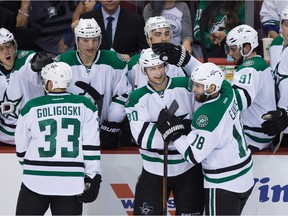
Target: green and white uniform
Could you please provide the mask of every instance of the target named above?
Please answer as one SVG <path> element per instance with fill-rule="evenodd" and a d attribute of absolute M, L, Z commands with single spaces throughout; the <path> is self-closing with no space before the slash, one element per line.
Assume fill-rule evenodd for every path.
<path fill-rule="evenodd" d="M 134 91 L 130 94 L 129 101 L 125 108 L 129 121 L 132 134 L 134 138 L 140 147 L 140 151 L 143 161 L 143 166 L 145 170 L 159 176 L 163 176 L 163 152 L 164 142 L 161 133 L 156 128 L 156 123 L 160 112 L 164 107 L 168 108 L 174 99 L 176 99 L 179 105 L 179 109 L 175 113 L 176 116 L 180 116 L 186 119 L 191 119 L 194 112 L 194 99 L 193 94 L 191 91 L 191 80 L 187 77 L 178 77 L 169 79 L 168 85 L 164 91 L 157 92 L 147 85 Z M 185 161 L 180 153 L 177 152 L 172 142 L 168 147 L 169 148 L 168 159 L 168 176 L 176 176 L 182 174 L 192 167 L 192 165 Z"/>
<path fill-rule="evenodd" d="M 103 103 L 100 124 L 105 120 L 118 122 L 122 122 L 126 114 L 123 105 L 126 98 L 121 97 L 126 94 L 127 95 L 131 91 L 131 87 L 128 81 L 127 76 L 127 65 L 125 61 L 120 60 L 116 52 L 107 50 L 99 50 L 97 54 L 96 58 L 93 64 L 89 67 L 84 66 L 79 57 L 76 51 L 71 51 L 61 54 L 58 60 L 65 62 L 71 66 L 72 70 L 72 80 L 70 85 L 67 89 L 67 91 L 76 94 L 86 94 L 83 90 L 75 85 L 75 81 L 81 81 L 85 82 L 89 84 L 99 92 L 103 97 Z M 117 108 L 111 108 L 111 106 L 115 107 Z"/>
<path fill-rule="evenodd" d="M 252 168 L 253 164 L 250 150 L 246 144 L 240 119 L 240 111 L 237 102 L 235 93 L 228 82 L 224 80 L 222 87 L 218 96 L 205 102 L 198 108 L 194 114 L 192 122 L 192 131 L 186 136 L 182 136 L 174 141 L 174 145 L 178 151 L 182 154 L 185 159 L 192 164 L 202 163 L 204 178 L 204 188 L 219 188 L 238 193 L 246 192 L 253 186 L 254 182 Z"/>
<path fill-rule="evenodd" d="M 245 137 L 248 144 L 249 145 L 259 148 L 261 150 L 269 147 L 273 138 L 261 132 L 257 132 L 250 129 L 253 128 L 261 128 L 261 125 L 264 121 L 261 116 L 271 110 L 275 110 L 276 108 L 274 82 L 272 74 L 271 68 L 265 61 L 262 57 L 258 56 L 254 56 L 254 57 L 245 61 L 237 68 L 232 81 L 231 80 L 231 84 L 236 91 L 237 98 L 239 107 L 241 111 L 241 119 L 243 123 L 245 133 Z"/>
<path fill-rule="evenodd" d="M 283 47 L 283 41 L 284 41 L 282 36 L 280 35 L 273 40 L 269 49 L 270 59 L 270 65 L 274 74 L 278 71 L 277 70 L 275 71 L 276 68 L 278 64 L 281 59 L 281 55 L 285 47 Z"/>
<path fill-rule="evenodd" d="M 92 104 L 90 100 L 83 96 L 73 95 L 66 93 L 49 93 L 48 95 L 36 98 L 29 101 L 21 111 L 18 121 L 15 134 L 16 150 L 19 161 L 23 166 L 23 184 L 31 190 L 39 194 L 46 195 L 58 195 L 65 196 L 76 195 L 82 193 L 84 189 L 84 176 L 86 175 L 93 179 L 97 173 L 101 174 L 100 161 L 100 146 L 97 117 L 98 113 L 96 107 Z"/>
<path fill-rule="evenodd" d="M 0 141 L 9 144 L 15 144 L 14 135 L 18 117 L 19 117 L 20 111 L 27 101 L 31 99 L 45 94 L 41 82 L 40 76 L 36 73 L 32 71 L 30 61 L 36 52 L 29 51 L 18 51 L 15 60 L 15 64 L 13 69 L 10 74 L 5 75 L 3 71 L 0 70 L 0 111 Z"/>
<path fill-rule="evenodd" d="M 128 78 L 132 86 L 133 91 L 134 90 L 138 88 L 140 88 L 146 85 L 147 85 L 148 80 L 147 77 L 141 70 L 138 62 L 140 57 L 140 54 L 135 54 L 137 55 L 133 55 L 131 59 L 128 63 Z M 167 63 L 166 75 L 172 78 L 175 77 L 185 77 L 186 75 L 181 67 L 178 67 L 174 65 L 168 64 Z"/>

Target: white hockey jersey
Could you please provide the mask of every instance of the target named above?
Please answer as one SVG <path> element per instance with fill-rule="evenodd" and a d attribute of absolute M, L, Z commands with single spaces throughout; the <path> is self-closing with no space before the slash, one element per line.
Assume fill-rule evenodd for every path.
<path fill-rule="evenodd" d="M 127 63 L 119 59 L 116 52 L 107 50 L 99 50 L 96 58 L 94 62 L 90 68 L 85 67 L 82 63 L 76 51 L 71 51 L 61 54 L 57 60 L 66 62 L 71 66 L 72 70 L 72 80 L 69 87 L 68 86 L 67 91 L 76 94 L 87 94 L 83 90 L 75 85 L 75 81 L 81 81 L 85 82 L 89 84 L 94 88 L 102 95 L 103 99 L 102 111 L 101 115 L 100 124 L 103 120 L 107 120 L 109 118 L 109 114 L 108 110 L 113 100 L 113 103 L 120 103 L 123 108 L 123 112 L 120 112 L 119 115 L 123 115 L 123 120 L 125 116 L 125 112 L 123 106 L 128 98 L 122 98 L 123 95 L 127 95 L 127 97 L 131 90 L 131 87 L 127 78 Z M 113 116 L 117 116 L 114 112 Z M 114 120 L 110 118 L 110 122 Z"/>
<path fill-rule="evenodd" d="M 192 131 L 186 136 L 182 136 L 178 139 L 174 141 L 174 145 L 187 161 L 193 164 L 202 163 L 204 178 L 204 188 L 220 188 L 239 193 L 244 192 L 251 188 L 254 184 L 251 152 L 246 143 L 240 119 L 240 111 L 237 103 L 236 96 L 228 81 L 224 81 L 220 93 L 217 97 L 203 103 L 194 113 L 192 124 Z"/>
<path fill-rule="evenodd" d="M 283 39 L 281 35 L 280 35 L 273 40 L 269 49 L 270 59 L 270 65 L 274 74 L 276 73 L 276 68 L 281 58 L 281 55 L 284 48 L 283 45 Z"/>
<path fill-rule="evenodd" d="M 15 132 L 16 150 L 19 161 L 23 166 L 23 181 L 24 185 L 34 192 L 45 195 L 76 195 L 82 193 L 84 189 L 84 176 L 86 175 L 92 178 L 98 173 L 101 174 L 100 161 L 100 151 L 99 130 L 97 118 L 98 113 L 96 107 L 92 104 L 90 100 L 83 96 L 73 95 L 66 93 L 49 93 L 48 95 L 36 98 L 29 101 L 21 111 Z"/>
<path fill-rule="evenodd" d="M 241 111 L 241 117 L 245 131 L 245 135 L 248 145 L 251 145 L 257 147 L 261 150 L 269 147 L 271 143 L 273 138 L 261 132 L 257 132 L 252 130 L 251 128 L 261 128 L 261 125 L 264 121 L 261 116 L 271 110 L 276 110 L 275 92 L 274 83 L 271 68 L 265 61 L 262 57 L 258 56 L 254 56 L 254 57 L 245 61 L 237 68 L 232 81 L 231 80 L 231 84 L 236 91 L 237 98 L 239 107 Z"/>
<path fill-rule="evenodd" d="M 163 156 L 164 142 L 161 133 L 156 129 L 156 124 L 160 111 L 164 108 L 169 108 L 173 100 L 176 99 L 179 105 L 179 108 L 174 115 L 187 119 L 191 119 L 194 112 L 194 99 L 193 94 L 191 91 L 191 80 L 187 77 L 177 77 L 169 79 L 168 85 L 164 91 L 157 92 L 147 85 L 132 92 L 126 105 L 126 111 L 130 124 L 132 134 L 137 143 L 140 147 L 140 151 L 143 161 L 143 166 L 145 170 L 156 175 L 163 176 Z M 175 148 L 172 142 L 168 146 L 169 151 L 168 154 L 168 176 L 176 176 L 183 173 L 192 167 L 192 165 L 184 160 L 182 156 Z"/>
<path fill-rule="evenodd" d="M 41 79 L 38 73 L 32 71 L 30 61 L 36 52 L 30 51 L 18 51 L 15 60 L 15 64 L 13 70 L 10 74 L 6 75 L 0 70 L 0 119 L 0 141 L 9 144 L 15 144 L 14 135 L 17 121 L 20 111 L 27 101 L 33 98 L 44 95 L 44 91 L 42 86 Z"/>

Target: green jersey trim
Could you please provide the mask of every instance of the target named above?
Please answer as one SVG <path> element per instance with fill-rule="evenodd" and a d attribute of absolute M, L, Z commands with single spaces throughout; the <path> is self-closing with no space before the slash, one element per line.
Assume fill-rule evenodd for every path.
<path fill-rule="evenodd" d="M 230 181 L 235 179 L 239 177 L 244 175 L 250 171 L 253 165 L 253 161 L 250 166 L 245 169 L 244 169 L 238 173 L 233 175 L 221 178 L 210 178 L 206 175 L 204 173 L 204 177 L 206 181 L 213 183 L 218 184 Z"/>
<path fill-rule="evenodd" d="M 257 137 L 247 133 L 244 134 L 252 140 L 258 143 L 263 143 L 264 144 L 272 142 L 273 138 L 263 138 Z"/>
<path fill-rule="evenodd" d="M 204 103 L 202 106 L 197 109 L 194 115 L 192 122 L 193 127 L 196 129 L 204 130 L 212 132 L 219 124 L 224 114 L 230 105 L 232 100 L 233 100 L 233 91 L 231 86 L 229 82 L 224 80 L 221 88 L 220 93 L 217 99 L 211 102 Z M 211 109 L 212 106 L 213 108 L 212 110 L 215 110 L 215 112 L 211 113 Z"/>
<path fill-rule="evenodd" d="M 135 64 L 136 65 L 138 63 L 140 56 L 140 54 L 137 54 L 133 55 L 128 63 L 128 70 L 131 70 Z"/>
<path fill-rule="evenodd" d="M 100 160 L 100 156 L 99 155 L 97 156 L 84 156 L 84 160 L 91 160 L 89 161 L 94 160 Z"/>
<path fill-rule="evenodd" d="M 74 177 L 83 177 L 85 176 L 84 172 L 73 172 L 57 171 L 48 171 L 32 170 L 25 170 L 24 169 L 23 174 L 28 175 L 46 176 L 54 176 L 69 177 L 73 176 Z"/>
<path fill-rule="evenodd" d="M 21 115 L 23 116 L 27 114 L 32 108 L 46 105 L 57 104 L 66 103 L 79 104 L 83 104 L 94 112 L 96 112 L 97 108 L 92 103 L 89 99 L 84 96 L 78 95 L 58 95 L 54 96 L 46 95 L 37 98 L 31 99 L 33 100 L 28 101 L 21 111 Z"/>
<path fill-rule="evenodd" d="M 141 154 L 142 159 L 146 161 L 152 162 L 156 162 L 163 163 L 163 159 L 155 157 L 151 157 L 143 154 Z M 180 159 L 176 160 L 168 160 L 168 164 L 180 164 L 186 161 L 183 159 L 178 160 Z"/>

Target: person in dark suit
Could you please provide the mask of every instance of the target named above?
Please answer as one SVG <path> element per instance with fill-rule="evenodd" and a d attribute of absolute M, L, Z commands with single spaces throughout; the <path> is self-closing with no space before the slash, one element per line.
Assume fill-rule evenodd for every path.
<path fill-rule="evenodd" d="M 137 14 L 132 13 L 119 6 L 119 0 L 100 0 L 102 7 L 92 11 L 81 14 L 79 18 L 94 18 L 97 22 L 101 28 L 102 32 L 102 41 L 100 49 L 113 49 L 117 52 L 120 53 L 124 60 L 128 62 L 131 56 L 137 53 L 140 53 L 141 50 L 149 47 L 147 43 L 145 38 L 144 31 L 145 22 L 143 17 Z M 112 45 L 113 46 L 109 45 L 108 38 L 106 30 L 108 22 L 107 18 L 110 16 L 114 17 L 113 18 L 112 25 Z"/>

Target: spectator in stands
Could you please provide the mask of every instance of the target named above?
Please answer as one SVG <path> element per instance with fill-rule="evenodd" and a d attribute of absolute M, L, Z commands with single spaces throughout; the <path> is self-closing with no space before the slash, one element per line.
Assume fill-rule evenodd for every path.
<path fill-rule="evenodd" d="M 95 10 L 100 7 L 101 7 L 101 3 L 99 1 L 93 0 L 84 0 L 80 2 L 79 3 L 76 8 L 73 14 L 71 27 L 73 31 L 76 25 L 77 25 L 81 14 L 87 12 L 89 12 Z"/>
<path fill-rule="evenodd" d="M 62 38 L 65 31 L 70 28 L 73 12 L 79 2 L 75 0 L 71 1 L 38 1 L 22 0 L 18 15 L 17 16 L 17 27 L 21 27 L 24 28 L 23 32 L 27 35 L 33 35 L 35 38 L 26 38 L 24 42 L 29 43 L 30 48 L 37 51 L 43 51 L 55 54 L 58 54 L 58 44 Z M 74 44 L 71 44 L 68 49 L 74 49 Z M 67 49 L 64 50 L 60 50 L 61 53 L 67 50 Z M 32 33 L 27 33 L 27 31 Z"/>
<path fill-rule="evenodd" d="M 227 34 L 231 29 L 240 24 L 245 23 L 245 1 L 210 1 L 200 0 L 197 8 L 194 26 L 194 43 L 202 46 L 202 50 L 206 48 L 207 53 L 207 57 L 226 57 L 224 48 L 225 40 Z"/>
<path fill-rule="evenodd" d="M 264 0 L 261 7 L 260 12 L 260 16 L 261 22 L 263 26 L 264 33 L 268 36 L 272 38 L 276 38 L 279 34 L 279 21 L 280 15 L 284 8 L 288 5 L 288 1 L 286 0 Z"/>
<path fill-rule="evenodd" d="M 172 40 L 171 42 L 177 45 L 182 45 L 191 55 L 192 49 L 191 47 L 193 42 L 192 27 L 192 23 L 190 11 L 188 6 L 185 2 L 181 2 L 174 0 L 167 0 L 165 1 L 150 1 L 144 8 L 143 12 L 143 16 L 146 22 L 150 17 L 161 16 L 165 17 L 170 23 L 173 33 Z"/>
<path fill-rule="evenodd" d="M 102 7 L 93 11 L 81 14 L 79 18 L 94 18 L 97 22 L 101 28 L 102 32 L 102 41 L 100 49 L 110 49 L 114 50 L 119 53 L 126 62 L 130 61 L 131 56 L 139 52 L 143 49 L 147 48 L 148 46 L 145 40 L 144 31 L 144 27 L 145 23 L 143 17 L 139 15 L 129 12 L 119 5 L 120 0 L 114 0 L 110 1 L 106 0 L 100 0 Z M 108 23 L 108 19 L 111 19 L 111 29 Z M 107 30 L 107 24 L 109 27 Z"/>
<path fill-rule="evenodd" d="M 40 96 L 44 94 L 40 78 L 36 72 L 39 72 L 43 66 L 52 61 L 50 56 L 43 53 L 36 53 L 33 51 L 29 51 L 17 50 L 17 43 L 12 33 L 4 28 L 0 28 L 0 83 L 1 81 L 0 92 L 0 142 L 6 144 L 15 144 L 14 138 L 14 134 L 20 110 L 22 109 L 26 102 L 32 98 Z"/>

